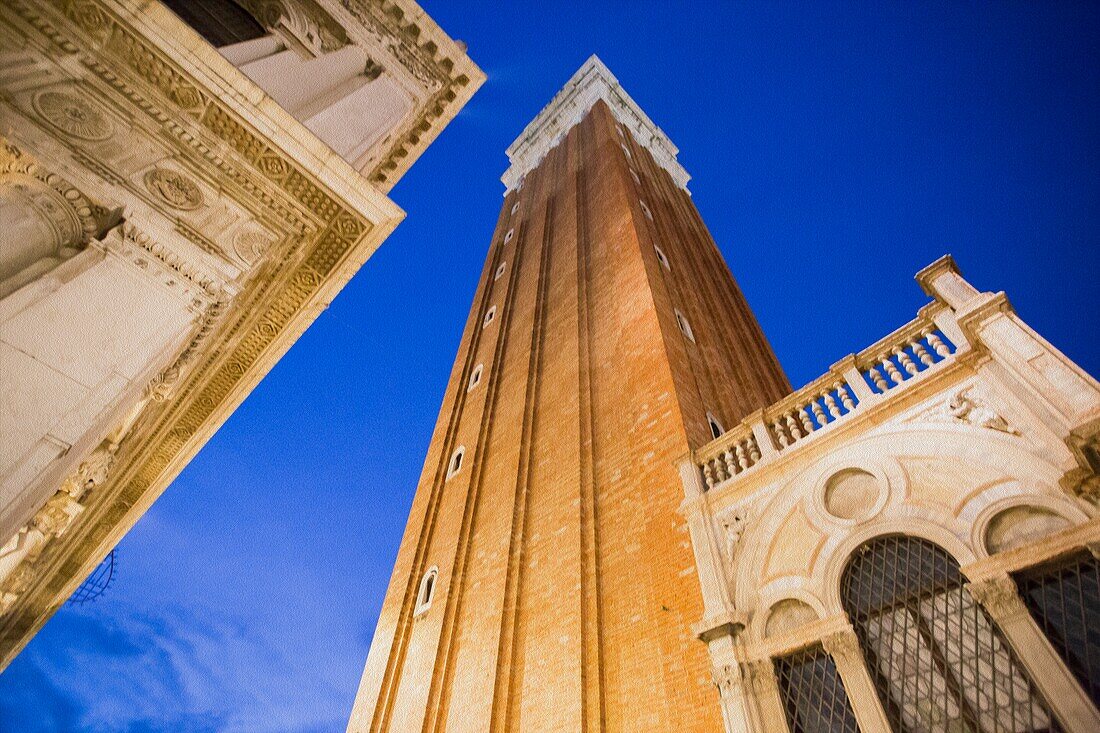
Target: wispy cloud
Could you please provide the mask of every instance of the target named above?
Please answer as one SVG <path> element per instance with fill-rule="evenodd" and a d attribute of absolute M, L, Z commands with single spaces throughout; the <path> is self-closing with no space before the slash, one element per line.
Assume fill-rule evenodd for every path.
<path fill-rule="evenodd" d="M 213 612 L 167 608 L 152 612 L 112 606 L 62 610 L 0 678 L 0 731 L 152 732 L 157 731 L 251 733 L 343 731 L 346 721 L 331 719 L 332 711 L 342 709 L 345 691 L 333 689 L 315 669 L 316 662 L 283 658 L 261 624 L 251 624 Z"/>

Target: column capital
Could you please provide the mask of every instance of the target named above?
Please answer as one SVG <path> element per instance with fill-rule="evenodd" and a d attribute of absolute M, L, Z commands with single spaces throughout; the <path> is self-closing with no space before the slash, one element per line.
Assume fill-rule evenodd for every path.
<path fill-rule="evenodd" d="M 778 683 L 774 668 L 774 664 L 770 658 L 761 658 L 745 663 L 747 677 L 751 682 L 757 694 L 778 693 Z"/>
<path fill-rule="evenodd" d="M 980 581 L 968 583 L 966 587 L 971 595 L 989 614 L 996 622 L 1001 623 L 1020 614 L 1026 614 L 1027 610 L 1011 577 L 1006 574 L 999 574 Z"/>
<path fill-rule="evenodd" d="M 827 653 L 839 664 L 862 663 L 862 654 L 858 637 L 851 627 L 838 630 L 821 638 L 822 645 Z"/>

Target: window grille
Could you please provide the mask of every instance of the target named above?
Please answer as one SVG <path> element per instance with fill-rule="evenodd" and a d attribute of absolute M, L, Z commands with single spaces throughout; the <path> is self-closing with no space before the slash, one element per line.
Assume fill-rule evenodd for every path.
<path fill-rule="evenodd" d="M 852 557 L 842 579 L 842 600 L 856 631 L 867 666 L 887 716 L 895 733 L 938 733 L 946 730 L 973 733 L 1035 733 L 1061 730 L 1003 636 L 966 589 L 957 562 L 941 548 L 923 539 L 895 535 L 877 538 L 863 545 Z"/>
<path fill-rule="evenodd" d="M 859 729 L 851 706 L 833 660 L 820 645 L 774 660 L 779 688 L 791 733 L 858 733 Z"/>
<path fill-rule="evenodd" d="M 1019 573 L 1016 578 L 1020 594 L 1036 622 L 1094 702 L 1100 707 L 1100 562 L 1088 552 L 1072 555 L 1059 563 Z"/>

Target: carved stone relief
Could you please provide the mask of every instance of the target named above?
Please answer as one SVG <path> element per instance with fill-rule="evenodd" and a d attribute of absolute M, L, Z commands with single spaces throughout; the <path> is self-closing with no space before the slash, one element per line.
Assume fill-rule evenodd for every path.
<path fill-rule="evenodd" d="M 195 182 L 183 174 L 173 170 L 161 168 L 153 168 L 145 174 L 144 181 L 148 190 L 169 206 L 178 210 L 188 211 L 200 208 L 203 204 L 203 197 L 201 189 Z"/>
<path fill-rule="evenodd" d="M 50 89 L 38 93 L 33 99 L 32 104 L 36 112 L 48 123 L 69 136 L 88 141 L 101 141 L 110 138 L 115 131 L 108 115 L 91 102 L 69 91 Z"/>

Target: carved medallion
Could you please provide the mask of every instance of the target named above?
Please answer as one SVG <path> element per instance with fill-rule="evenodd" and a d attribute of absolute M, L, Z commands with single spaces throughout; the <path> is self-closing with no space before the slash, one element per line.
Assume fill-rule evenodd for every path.
<path fill-rule="evenodd" d="M 144 181 L 148 189 L 170 207 L 181 210 L 194 210 L 200 208 L 203 203 L 202 193 L 198 185 L 189 178 L 174 170 L 155 168 L 146 173 Z"/>
<path fill-rule="evenodd" d="M 234 240 L 234 251 L 238 258 L 250 265 L 254 264 L 260 260 L 271 244 L 270 239 L 260 232 L 252 230 L 246 230 L 238 233 Z"/>
<path fill-rule="evenodd" d="M 40 116 L 50 124 L 69 136 L 89 141 L 101 141 L 110 138 L 113 133 L 113 126 L 107 115 L 91 103 L 73 93 L 56 90 L 47 90 L 36 95 L 33 101 L 33 106 Z"/>

